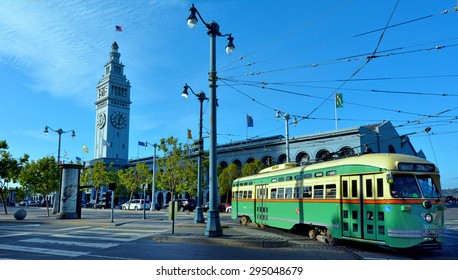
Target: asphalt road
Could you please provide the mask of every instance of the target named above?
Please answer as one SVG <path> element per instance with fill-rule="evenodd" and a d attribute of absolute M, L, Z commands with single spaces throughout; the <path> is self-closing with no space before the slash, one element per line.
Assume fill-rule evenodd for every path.
<path fill-rule="evenodd" d="M 172 222 L 168 220 L 166 212 L 146 211 L 146 220 L 143 219 L 143 211 L 128 211 L 116 209 L 114 213 L 114 221 L 130 221 L 118 226 L 108 226 L 111 218 L 111 210 L 91 209 L 83 209 L 83 221 L 76 221 L 70 224 L 58 222 L 48 223 L 0 223 L 0 259 L 27 260 L 248 260 L 354 260 L 358 259 L 423 260 L 458 260 L 458 207 L 449 207 L 446 212 L 446 243 L 441 250 L 395 250 L 383 247 L 345 241 L 338 246 L 333 246 L 292 233 L 274 229 L 250 229 L 249 233 L 253 235 L 265 235 L 271 233 L 289 240 L 289 246 L 277 248 L 255 248 L 247 246 L 229 246 L 210 242 L 206 244 L 187 242 L 169 242 L 161 236 L 171 234 Z M 174 230 L 177 234 L 189 232 L 191 230 L 204 232 L 204 224 L 199 228 L 189 226 L 195 213 L 183 212 L 178 215 Z M 241 227 L 227 214 L 223 212 L 220 216 L 221 223 L 234 228 Z M 40 215 L 44 220 L 47 211 L 43 208 L 27 208 L 30 214 Z M 86 224 L 87 220 L 102 221 L 102 224 Z M 15 209 L 9 208 L 10 213 L 14 213 Z"/>

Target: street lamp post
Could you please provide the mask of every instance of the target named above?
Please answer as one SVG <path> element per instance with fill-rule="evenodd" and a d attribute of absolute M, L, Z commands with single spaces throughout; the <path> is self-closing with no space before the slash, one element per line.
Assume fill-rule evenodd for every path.
<path fill-rule="evenodd" d="M 47 135 L 48 135 L 49 131 L 48 130 L 54 131 L 54 132 L 58 133 L 58 156 L 57 160 L 59 165 L 60 163 L 60 159 L 61 141 L 61 135 L 67 133 L 72 132 L 72 139 L 74 139 L 76 135 L 74 130 L 71 130 L 65 131 L 60 128 L 57 130 L 55 130 L 50 127 L 46 125 L 45 127 L 44 134 Z"/>
<path fill-rule="evenodd" d="M 202 203 L 203 205 L 202 196 L 202 167 L 203 145 L 202 129 L 203 115 L 203 101 L 208 100 L 204 92 L 201 91 L 197 94 L 193 91 L 191 87 L 185 84 L 184 89 L 182 95 L 183 99 L 188 97 L 188 93 L 187 89 L 189 88 L 193 94 L 197 97 L 200 103 L 200 109 L 199 132 L 199 139 L 198 162 L 198 171 L 197 194 L 197 206 L 195 210 L 196 212 L 194 219 L 194 223 L 204 223 L 205 221 L 203 214 Z"/>
<path fill-rule="evenodd" d="M 286 141 L 285 139 L 286 147 L 286 161 L 287 163 L 291 161 L 290 153 L 289 140 L 289 124 L 290 116 L 288 113 L 284 113 L 280 111 L 276 111 L 276 119 L 278 120 L 280 119 L 280 115 L 282 115 L 285 121 L 285 134 Z M 293 125 L 295 126 L 297 123 L 297 119 L 295 118 L 294 117 Z"/>
<path fill-rule="evenodd" d="M 217 173 L 217 153 L 216 149 L 217 143 L 217 128 L 216 124 L 217 120 L 216 115 L 216 86 L 217 77 L 216 66 L 216 37 L 228 37 L 228 43 L 226 47 L 226 54 L 232 54 L 235 48 L 233 42 L 233 38 L 230 33 L 222 35 L 219 30 L 219 25 L 213 21 L 209 23 L 205 22 L 196 8 L 195 8 L 193 3 L 189 11 L 190 11 L 190 15 L 187 20 L 188 27 L 191 29 L 195 28 L 198 21 L 196 15 L 197 14 L 207 29 L 207 33 L 210 37 L 210 69 L 209 73 L 210 101 L 210 136 L 209 159 L 209 195 L 210 193 L 209 210 L 207 216 L 207 225 L 205 231 L 205 236 L 214 237 L 222 236 L 223 232 L 220 221 L 219 212 L 217 209 L 217 196 L 218 192 Z"/>
<path fill-rule="evenodd" d="M 156 143 L 152 144 L 147 141 L 146 140 L 145 145 L 151 144 L 154 148 L 153 159 L 153 176 L 152 189 L 151 202 L 150 211 L 153 211 L 155 208 L 155 196 L 156 178 L 156 173 L 155 175 L 156 169 L 156 153 L 157 145 Z"/>
<path fill-rule="evenodd" d="M 67 133 L 72 132 L 72 139 L 74 139 L 76 135 L 75 136 L 75 131 L 73 130 L 64 131 L 64 130 L 60 128 L 57 130 L 55 130 L 50 127 L 46 125 L 44 130 L 44 134 L 47 135 L 48 135 L 49 131 L 50 130 L 57 133 L 58 135 L 58 155 L 57 160 L 58 164 L 60 164 L 60 160 L 61 140 L 61 135 Z M 59 208 L 59 204 L 60 200 L 59 201 L 60 192 L 59 190 L 59 195 L 56 195 L 54 199 L 54 203 L 53 214 L 56 214 Z"/>

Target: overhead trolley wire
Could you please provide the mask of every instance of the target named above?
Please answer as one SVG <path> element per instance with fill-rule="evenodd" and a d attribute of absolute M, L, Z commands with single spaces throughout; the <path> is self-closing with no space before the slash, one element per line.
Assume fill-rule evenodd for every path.
<path fill-rule="evenodd" d="M 351 56 L 337 59 L 333 61 L 328 61 L 320 63 L 314 63 L 305 65 L 288 67 L 283 68 L 274 70 L 253 72 L 244 75 L 256 75 L 274 72 L 306 68 L 310 67 L 314 67 L 338 63 L 343 61 L 345 62 L 349 62 L 363 59 L 367 59 L 367 56 L 373 56 L 375 52 L 370 53 L 372 54 L 359 55 Z M 451 9 L 445 10 L 436 14 L 432 14 L 392 25 L 388 25 L 384 28 L 380 28 L 373 30 L 354 35 L 352 38 L 354 38 L 362 36 L 391 28 L 393 28 L 433 17 L 439 15 L 448 14 L 450 10 L 458 11 L 456 7 Z M 441 46 L 424 49 L 396 53 L 392 53 L 376 57 L 383 57 L 395 55 L 411 53 L 436 49 L 441 49 L 447 47 L 454 47 L 457 45 L 451 45 L 447 46 Z M 243 67 L 249 67 L 255 64 L 257 64 L 260 62 L 253 62 L 243 65 L 223 70 L 226 71 L 236 69 Z M 384 53 L 389 51 L 393 51 L 400 50 L 407 47 L 394 48 L 389 50 L 377 51 L 378 45 L 375 50 L 379 53 Z M 237 61 L 240 61 L 249 55 L 240 57 Z M 248 54 L 251 55 L 257 51 L 253 51 Z M 381 42 L 380 38 L 378 42 Z M 221 68 L 224 69 L 225 67 Z"/>

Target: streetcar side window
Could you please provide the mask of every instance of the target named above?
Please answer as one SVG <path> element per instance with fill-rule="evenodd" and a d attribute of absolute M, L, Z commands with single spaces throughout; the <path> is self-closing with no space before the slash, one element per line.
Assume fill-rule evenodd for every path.
<path fill-rule="evenodd" d="M 351 183 L 351 193 L 352 197 L 358 197 L 357 184 L 358 181 L 356 180 L 352 180 Z"/>
<path fill-rule="evenodd" d="M 284 199 L 284 188 L 279 188 L 278 191 L 277 198 L 280 199 Z"/>
<path fill-rule="evenodd" d="M 383 179 L 381 178 L 377 178 L 377 197 L 383 197 L 384 193 L 383 190 Z"/>
<path fill-rule="evenodd" d="M 252 198 L 252 190 L 249 190 L 247 196 L 247 198 Z"/>
<path fill-rule="evenodd" d="M 303 198 L 311 198 L 312 196 L 312 187 L 310 186 L 305 186 L 303 189 Z"/>
<path fill-rule="evenodd" d="M 347 199 L 348 195 L 348 181 L 344 181 L 341 183 L 343 183 L 342 187 L 343 197 L 346 197 Z"/>
<path fill-rule="evenodd" d="M 276 199 L 277 195 L 277 189 L 276 188 L 272 188 L 271 190 L 271 194 L 270 198 L 272 199 Z"/>
<path fill-rule="evenodd" d="M 316 185 L 318 186 L 314 186 L 314 197 L 315 199 L 319 199 L 323 198 L 323 185 Z"/>
<path fill-rule="evenodd" d="M 332 185 L 326 185 L 326 198 L 336 198 L 336 185 L 334 184 L 330 184 Z"/>
<path fill-rule="evenodd" d="M 292 197 L 292 188 L 286 188 L 285 194 L 285 198 L 287 199 L 291 199 Z"/>
<path fill-rule="evenodd" d="M 373 196 L 372 179 L 366 179 L 366 197 L 373 197 Z"/>
<path fill-rule="evenodd" d="M 246 199 L 247 197 L 247 191 L 243 191 L 243 198 Z"/>

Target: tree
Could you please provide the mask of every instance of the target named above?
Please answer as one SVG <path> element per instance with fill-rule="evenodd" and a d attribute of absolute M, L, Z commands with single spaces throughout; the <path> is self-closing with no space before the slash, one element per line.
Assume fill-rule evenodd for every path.
<path fill-rule="evenodd" d="M 120 184 L 126 188 L 130 192 L 129 201 L 130 202 L 132 198 L 134 192 L 140 190 L 140 185 L 143 183 L 148 183 L 152 181 L 152 175 L 149 170 L 145 163 L 137 163 L 135 168 L 131 167 L 127 169 L 123 170 L 119 170 L 117 174 L 118 174 Z M 130 204 L 129 207 L 130 209 Z"/>
<path fill-rule="evenodd" d="M 259 159 L 255 159 L 255 160 L 249 163 L 245 164 L 242 168 L 241 172 L 242 176 L 248 176 L 256 174 L 258 174 L 260 170 L 261 170 L 266 167 L 265 166 Z"/>
<path fill-rule="evenodd" d="M 163 157 L 162 157 L 157 160 L 158 168 L 157 180 L 162 189 L 171 191 L 172 195 L 172 200 L 176 193 L 184 193 L 195 194 L 197 186 L 196 187 L 197 178 L 195 170 L 195 161 L 189 160 L 187 145 L 183 145 L 182 143 L 178 143 L 178 139 L 172 136 L 167 139 L 162 138 L 158 146 L 158 150 L 164 153 Z"/>
<path fill-rule="evenodd" d="M 99 161 L 94 164 L 93 168 L 88 168 L 83 170 L 80 177 L 80 186 L 93 186 L 95 193 L 95 202 L 93 207 L 95 208 L 98 199 L 98 195 L 102 186 L 107 186 L 111 183 L 117 183 L 117 190 L 120 189 L 119 184 L 119 180 L 117 171 L 113 168 L 114 164 L 110 163 L 108 169 L 103 161 Z M 117 193 L 118 197 L 120 192 L 116 191 L 116 195 Z"/>
<path fill-rule="evenodd" d="M 0 143 L 0 194 L 5 214 L 7 214 L 7 211 L 2 188 L 7 184 L 5 183 L 11 182 L 16 183 L 21 170 L 28 161 L 29 157 L 26 153 L 25 155 L 18 160 L 13 158 L 11 154 L 7 151 L 9 147 L 6 140 L 1 140 Z"/>
<path fill-rule="evenodd" d="M 35 161 L 32 160 L 30 163 L 26 163 L 25 167 L 21 171 L 19 175 L 19 182 L 23 185 L 30 189 L 32 192 L 44 194 L 46 200 L 47 214 L 49 217 L 49 209 L 48 202 L 47 198 L 50 193 L 59 190 L 59 167 L 53 155 L 49 157 L 45 157 Z"/>
<path fill-rule="evenodd" d="M 228 202 L 231 191 L 233 181 L 240 176 L 240 172 L 238 167 L 235 163 L 231 163 L 227 168 L 223 169 L 221 173 L 218 178 L 219 188 L 220 186 L 220 195 L 226 195 L 226 202 Z"/>

